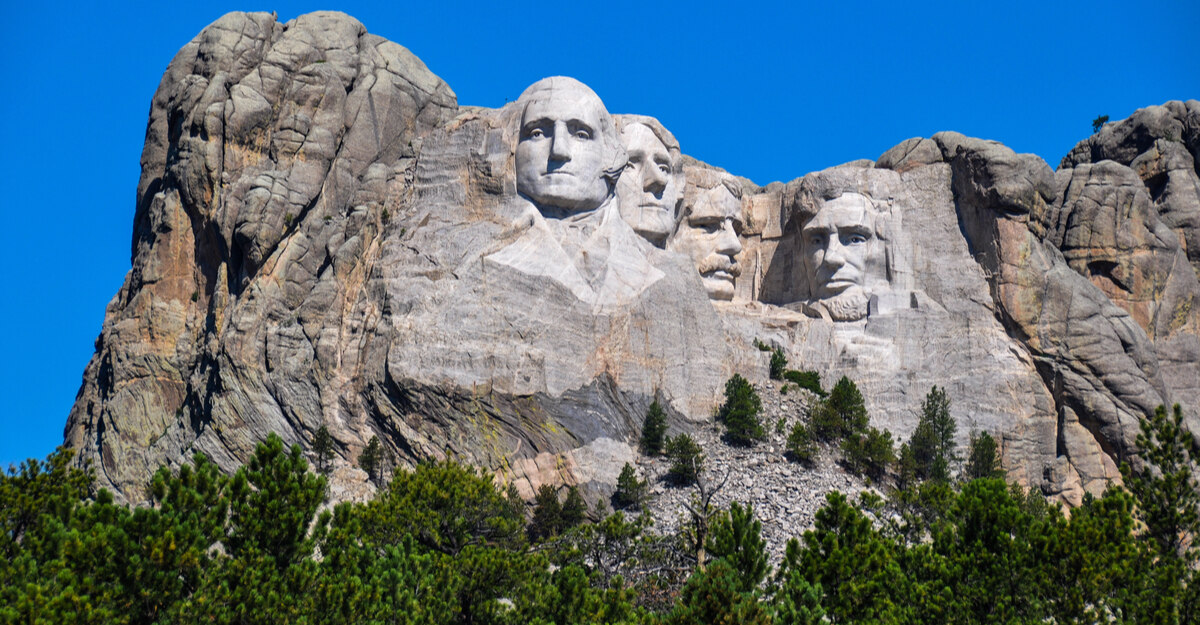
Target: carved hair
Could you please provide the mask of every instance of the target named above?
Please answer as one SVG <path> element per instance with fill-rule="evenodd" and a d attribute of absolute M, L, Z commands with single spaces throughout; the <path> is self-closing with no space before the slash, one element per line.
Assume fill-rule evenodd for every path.
<path fill-rule="evenodd" d="M 677 175 L 683 174 L 683 161 L 680 145 L 674 135 L 661 124 L 656 118 L 649 116 L 630 114 L 613 115 L 618 132 L 623 134 L 628 127 L 638 124 L 646 126 L 665 147 L 670 155 L 672 172 Z"/>
<path fill-rule="evenodd" d="M 734 176 L 718 169 L 692 166 L 688 166 L 684 171 L 686 180 L 679 211 L 675 218 L 676 223 L 674 230 L 678 230 L 680 224 L 691 211 L 696 202 L 707 192 L 720 186 L 724 186 L 737 200 L 742 200 L 744 192 L 740 183 Z"/>
<path fill-rule="evenodd" d="M 816 216 L 826 202 L 848 194 L 856 194 L 866 198 L 873 218 L 875 235 L 879 238 L 886 241 L 890 239 L 890 200 L 885 204 L 872 197 L 865 177 L 855 176 L 856 170 L 850 170 L 842 172 L 836 169 L 806 176 L 786 192 L 786 199 L 791 209 L 791 218 L 795 225 L 800 227 Z"/>
<path fill-rule="evenodd" d="M 612 117 L 608 112 L 599 96 L 589 87 L 576 79 L 564 76 L 552 76 L 540 80 L 527 87 L 517 100 L 517 131 L 513 136 L 519 136 L 526 109 L 534 98 L 543 92 L 566 91 L 576 91 L 581 92 L 595 103 L 600 109 L 598 134 L 608 158 L 602 174 L 608 183 L 611 192 L 627 162 L 627 155 Z"/>

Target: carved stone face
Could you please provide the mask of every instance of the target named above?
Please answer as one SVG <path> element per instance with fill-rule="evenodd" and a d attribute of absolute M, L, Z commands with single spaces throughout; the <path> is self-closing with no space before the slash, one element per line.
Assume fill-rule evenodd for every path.
<path fill-rule="evenodd" d="M 618 193 L 621 199 L 620 211 L 623 219 L 639 234 L 660 247 L 670 233 L 675 217 L 675 208 L 681 192 L 681 177 L 673 171 L 672 156 L 667 147 L 647 125 L 635 123 L 625 127 L 621 137 L 627 152 L 628 164 L 618 181 Z"/>
<path fill-rule="evenodd" d="M 669 244 L 669 249 L 686 253 L 693 259 L 709 297 L 716 300 L 729 300 L 733 297 L 736 278 L 740 275 L 740 268 L 734 257 L 743 250 L 736 233 L 740 228 L 741 201 L 720 183 L 697 198 Z"/>
<path fill-rule="evenodd" d="M 811 300 L 826 302 L 836 320 L 839 316 L 836 309 L 842 309 L 841 320 L 860 318 L 865 315 L 866 290 L 869 268 L 882 264 L 884 249 L 875 233 L 876 213 L 869 199 L 857 193 L 846 193 L 834 199 L 825 201 L 819 211 L 801 228 L 802 254 L 803 264 L 809 280 Z"/>
<path fill-rule="evenodd" d="M 604 176 L 614 159 L 613 148 L 601 133 L 615 134 L 611 120 L 601 101 L 588 87 L 572 79 L 555 77 L 542 80 L 530 87 L 520 98 L 525 101 L 516 151 L 517 190 L 542 208 L 557 209 L 568 214 L 595 209 L 601 205 L 611 193 L 611 182 Z"/>

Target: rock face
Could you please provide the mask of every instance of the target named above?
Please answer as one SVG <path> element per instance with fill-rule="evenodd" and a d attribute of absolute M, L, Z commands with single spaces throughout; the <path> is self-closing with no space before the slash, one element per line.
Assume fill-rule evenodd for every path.
<path fill-rule="evenodd" d="M 405 49 L 370 34 L 347 15 L 317 12 L 280 25 L 271 15 L 233 13 L 208 27 L 173 59 L 153 100 L 138 192 L 131 272 L 113 301 L 67 426 L 66 441 L 96 468 L 100 483 L 138 501 L 154 468 L 202 452 L 231 470 L 271 431 L 305 446 L 323 424 L 338 442 L 334 493 L 364 497 L 363 473 L 349 469 L 368 440 L 377 434 L 402 465 L 447 456 L 486 467 L 530 498 L 540 484 L 580 484 L 591 498 L 611 492 L 623 463 L 633 460 L 642 416 L 655 398 L 668 409 L 673 431 L 697 431 L 710 421 L 725 381 L 734 371 L 765 384 L 768 357 L 753 346 L 757 339 L 783 350 L 794 367 L 855 379 L 867 399 L 872 422 L 906 439 L 931 385 L 946 387 L 962 440 L 973 430 L 997 435 L 1010 477 L 1071 502 L 1119 477 L 1116 463 L 1131 458 L 1138 420 L 1162 403 L 1181 402 L 1194 431 L 1200 394 L 1200 102 L 1172 102 L 1109 125 L 1074 149 L 1055 173 L 1040 158 L 951 132 L 905 141 L 874 161 L 858 161 L 764 188 L 684 156 L 676 139 L 652 117 L 610 115 L 597 95 L 571 78 L 546 78 L 501 110 L 459 106 L 452 90 Z"/>

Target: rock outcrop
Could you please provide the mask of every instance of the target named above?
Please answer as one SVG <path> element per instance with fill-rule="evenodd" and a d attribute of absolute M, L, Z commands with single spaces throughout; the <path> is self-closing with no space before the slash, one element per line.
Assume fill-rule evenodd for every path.
<path fill-rule="evenodd" d="M 673 431 L 693 431 L 709 422 L 726 379 L 736 372 L 762 383 L 768 357 L 753 345 L 760 340 L 784 351 L 794 366 L 855 380 L 865 394 L 873 423 L 905 439 L 916 424 L 919 403 L 933 384 L 948 389 L 963 445 L 972 430 L 997 435 L 1010 477 L 1072 503 L 1118 478 L 1117 462 L 1132 459 L 1138 421 L 1160 404 L 1181 402 L 1195 431 L 1200 393 L 1200 102 L 1171 102 L 1108 125 L 1068 154 L 1057 173 L 1037 157 L 950 132 L 903 142 L 874 161 L 859 161 L 762 187 L 684 156 L 676 139 L 652 117 L 610 116 L 591 89 L 561 76 L 538 82 L 517 101 L 499 109 L 459 106 L 453 91 L 404 48 L 374 36 L 345 14 L 314 13 L 281 25 L 272 15 L 232 13 L 207 28 L 173 59 L 152 102 L 135 214 L 132 269 L 113 301 L 66 429 L 66 441 L 96 468 L 100 483 L 138 501 L 154 468 L 203 452 L 229 470 L 241 463 L 269 431 L 305 446 L 323 424 L 336 439 L 335 493 L 363 497 L 362 473 L 348 469 L 369 439 L 377 434 L 402 465 L 446 456 L 486 467 L 530 498 L 540 484 L 579 484 L 591 498 L 611 492 L 623 463 L 633 460 L 642 415 L 655 398 L 668 409 Z"/>

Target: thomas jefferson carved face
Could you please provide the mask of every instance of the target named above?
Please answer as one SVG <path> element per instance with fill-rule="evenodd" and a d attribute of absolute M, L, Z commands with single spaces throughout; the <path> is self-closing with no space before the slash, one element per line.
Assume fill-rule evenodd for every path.
<path fill-rule="evenodd" d="M 571 78 L 553 77 L 533 83 L 519 99 L 522 111 L 516 155 L 517 190 L 547 212 L 558 214 L 572 214 L 596 209 L 611 195 L 615 178 L 620 172 L 624 159 L 612 120 L 601 101 L 591 89 Z"/>
<path fill-rule="evenodd" d="M 734 257 L 743 250 L 736 232 L 741 228 L 741 202 L 725 184 L 717 184 L 712 188 L 701 191 L 686 212 L 669 244 L 669 249 L 686 253 L 694 260 L 710 299 L 719 300 L 729 300 L 733 297 L 736 278 L 740 275 L 740 268 Z"/>
<path fill-rule="evenodd" d="M 859 319 L 866 315 L 868 275 L 871 270 L 882 264 L 885 250 L 876 234 L 876 210 L 868 197 L 855 193 L 846 193 L 836 198 L 824 201 L 817 213 L 800 229 L 803 264 L 809 280 L 811 300 L 822 303 L 836 320 L 850 320 Z"/>
<path fill-rule="evenodd" d="M 620 211 L 623 219 L 639 234 L 659 247 L 663 245 L 674 223 L 676 205 L 682 191 L 682 177 L 677 170 L 679 154 L 678 145 L 672 151 L 651 127 L 643 123 L 629 123 L 620 134 L 628 155 L 628 164 L 618 181 L 618 192 L 621 199 Z"/>

